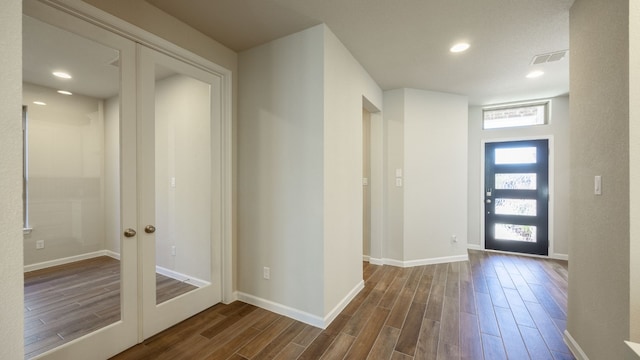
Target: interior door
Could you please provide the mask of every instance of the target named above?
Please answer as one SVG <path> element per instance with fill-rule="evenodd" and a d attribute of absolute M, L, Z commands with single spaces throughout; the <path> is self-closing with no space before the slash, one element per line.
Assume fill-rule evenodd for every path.
<path fill-rule="evenodd" d="M 139 99 L 138 148 L 140 246 L 142 261 L 142 279 L 143 339 L 148 337 L 221 301 L 221 77 L 138 44 L 138 93 Z M 166 286 L 177 281 L 183 286 Z"/>
<path fill-rule="evenodd" d="M 517 252 L 544 255 L 548 255 L 548 200 L 549 196 L 548 175 L 548 163 L 549 153 L 548 140 L 533 140 L 489 143 L 485 143 L 485 204 L 485 248 L 488 249 Z"/>
<path fill-rule="evenodd" d="M 24 1 L 24 100 L 31 109 L 30 157 L 32 167 L 29 204 L 32 226 L 31 238 L 46 239 L 36 256 L 74 251 L 81 252 L 79 256 L 99 254 L 115 266 L 92 271 L 92 283 L 86 281 L 86 271 L 80 270 L 67 276 L 39 293 L 33 307 L 25 302 L 25 309 L 35 313 L 38 300 L 54 297 L 56 301 L 35 319 L 25 312 L 25 353 L 27 357 L 53 359 L 94 359 L 112 356 L 136 344 L 138 340 L 137 265 L 138 252 L 135 231 L 137 222 L 136 169 L 135 44 L 131 41 L 36 1 Z M 66 71 L 70 77 L 60 78 L 52 75 L 52 71 Z M 83 282 L 69 286 L 69 278 L 81 278 Z M 76 300 L 60 309 L 56 307 L 71 298 Z M 30 336 L 28 332 L 41 325 L 45 328 Z M 25 235 L 25 247 L 31 239 Z M 67 341 L 58 347 L 58 339 Z"/>

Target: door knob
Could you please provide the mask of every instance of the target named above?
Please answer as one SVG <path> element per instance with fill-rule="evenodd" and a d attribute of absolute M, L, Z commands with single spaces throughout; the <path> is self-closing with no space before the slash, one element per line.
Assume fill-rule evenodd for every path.
<path fill-rule="evenodd" d="M 156 228 L 152 225 L 147 225 L 144 230 L 146 233 L 150 234 L 155 232 L 156 230 Z"/>
<path fill-rule="evenodd" d="M 491 199 L 487 199 L 486 202 L 487 204 L 488 202 L 488 204 L 492 202 Z"/>
<path fill-rule="evenodd" d="M 136 235 L 136 231 L 135 230 L 131 228 L 127 228 L 124 232 L 124 236 L 127 237 L 132 237 Z"/>

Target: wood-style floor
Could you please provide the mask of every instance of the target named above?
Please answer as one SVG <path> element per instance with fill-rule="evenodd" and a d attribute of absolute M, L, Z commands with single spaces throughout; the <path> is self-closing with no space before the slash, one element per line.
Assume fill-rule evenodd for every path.
<path fill-rule="evenodd" d="M 25 304 L 25 357 L 30 358 L 84 335 L 120 320 L 120 261 L 104 256 L 25 273 L 24 278 Z M 195 287 L 156 273 L 157 287 L 157 302 L 160 303 L 189 291 Z"/>
<path fill-rule="evenodd" d="M 469 251 L 470 261 L 408 268 L 364 264 L 365 287 L 325 331 L 241 302 L 217 305 L 112 358 L 121 360 L 144 359 L 391 359 L 397 360 L 412 359 L 574 359 L 561 337 L 566 325 L 567 287 L 568 270 L 566 262 L 475 251 Z"/>

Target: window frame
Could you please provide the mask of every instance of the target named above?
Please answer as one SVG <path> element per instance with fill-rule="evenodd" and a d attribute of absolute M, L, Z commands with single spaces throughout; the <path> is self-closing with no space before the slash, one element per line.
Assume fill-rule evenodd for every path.
<path fill-rule="evenodd" d="M 546 99 L 537 101 L 495 105 L 483 107 L 482 110 L 482 130 L 497 130 L 524 127 L 531 127 L 549 125 L 550 123 L 550 116 L 551 100 Z M 486 112 L 501 111 L 513 109 L 533 107 L 537 107 L 542 105 L 544 108 L 544 119 L 542 124 L 520 124 L 495 127 L 486 127 Z"/>

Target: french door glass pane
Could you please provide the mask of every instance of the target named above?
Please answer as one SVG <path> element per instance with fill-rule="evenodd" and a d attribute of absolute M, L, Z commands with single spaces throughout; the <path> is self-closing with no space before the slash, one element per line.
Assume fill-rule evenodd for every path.
<path fill-rule="evenodd" d="M 506 240 L 526 242 L 536 242 L 537 230 L 537 226 L 525 225 L 506 224 L 496 223 L 495 226 L 495 238 L 501 240 Z"/>
<path fill-rule="evenodd" d="M 537 147 L 516 147 L 514 148 L 499 148 L 495 149 L 495 165 L 522 164 L 533 164 L 537 162 Z"/>
<path fill-rule="evenodd" d="M 509 215 L 532 216 L 536 216 L 536 212 L 537 202 L 535 199 L 517 199 L 497 198 L 495 201 L 495 213 L 501 215 Z"/>
<path fill-rule="evenodd" d="M 518 190 L 537 190 L 537 173 L 501 173 L 499 174 L 495 174 L 495 189 Z"/>
<path fill-rule="evenodd" d="M 116 65 L 120 51 L 24 15 L 23 25 L 23 103 L 26 107 L 26 157 L 29 197 L 25 199 L 28 223 L 24 225 L 33 229 L 24 237 L 24 263 L 40 269 L 25 273 L 25 355 L 30 358 L 121 320 L 121 312 L 120 159 L 120 68 Z M 51 70 L 69 72 L 70 80 L 53 76 Z M 50 267 L 45 264 L 62 260 L 64 265 Z M 92 257 L 86 260 L 68 261 L 74 258 Z"/>
<path fill-rule="evenodd" d="M 211 283 L 211 220 L 213 216 L 211 198 L 211 120 L 210 84 L 178 73 L 168 68 L 156 65 L 155 99 L 155 196 L 157 229 L 156 234 L 156 303 L 160 303 Z"/>

